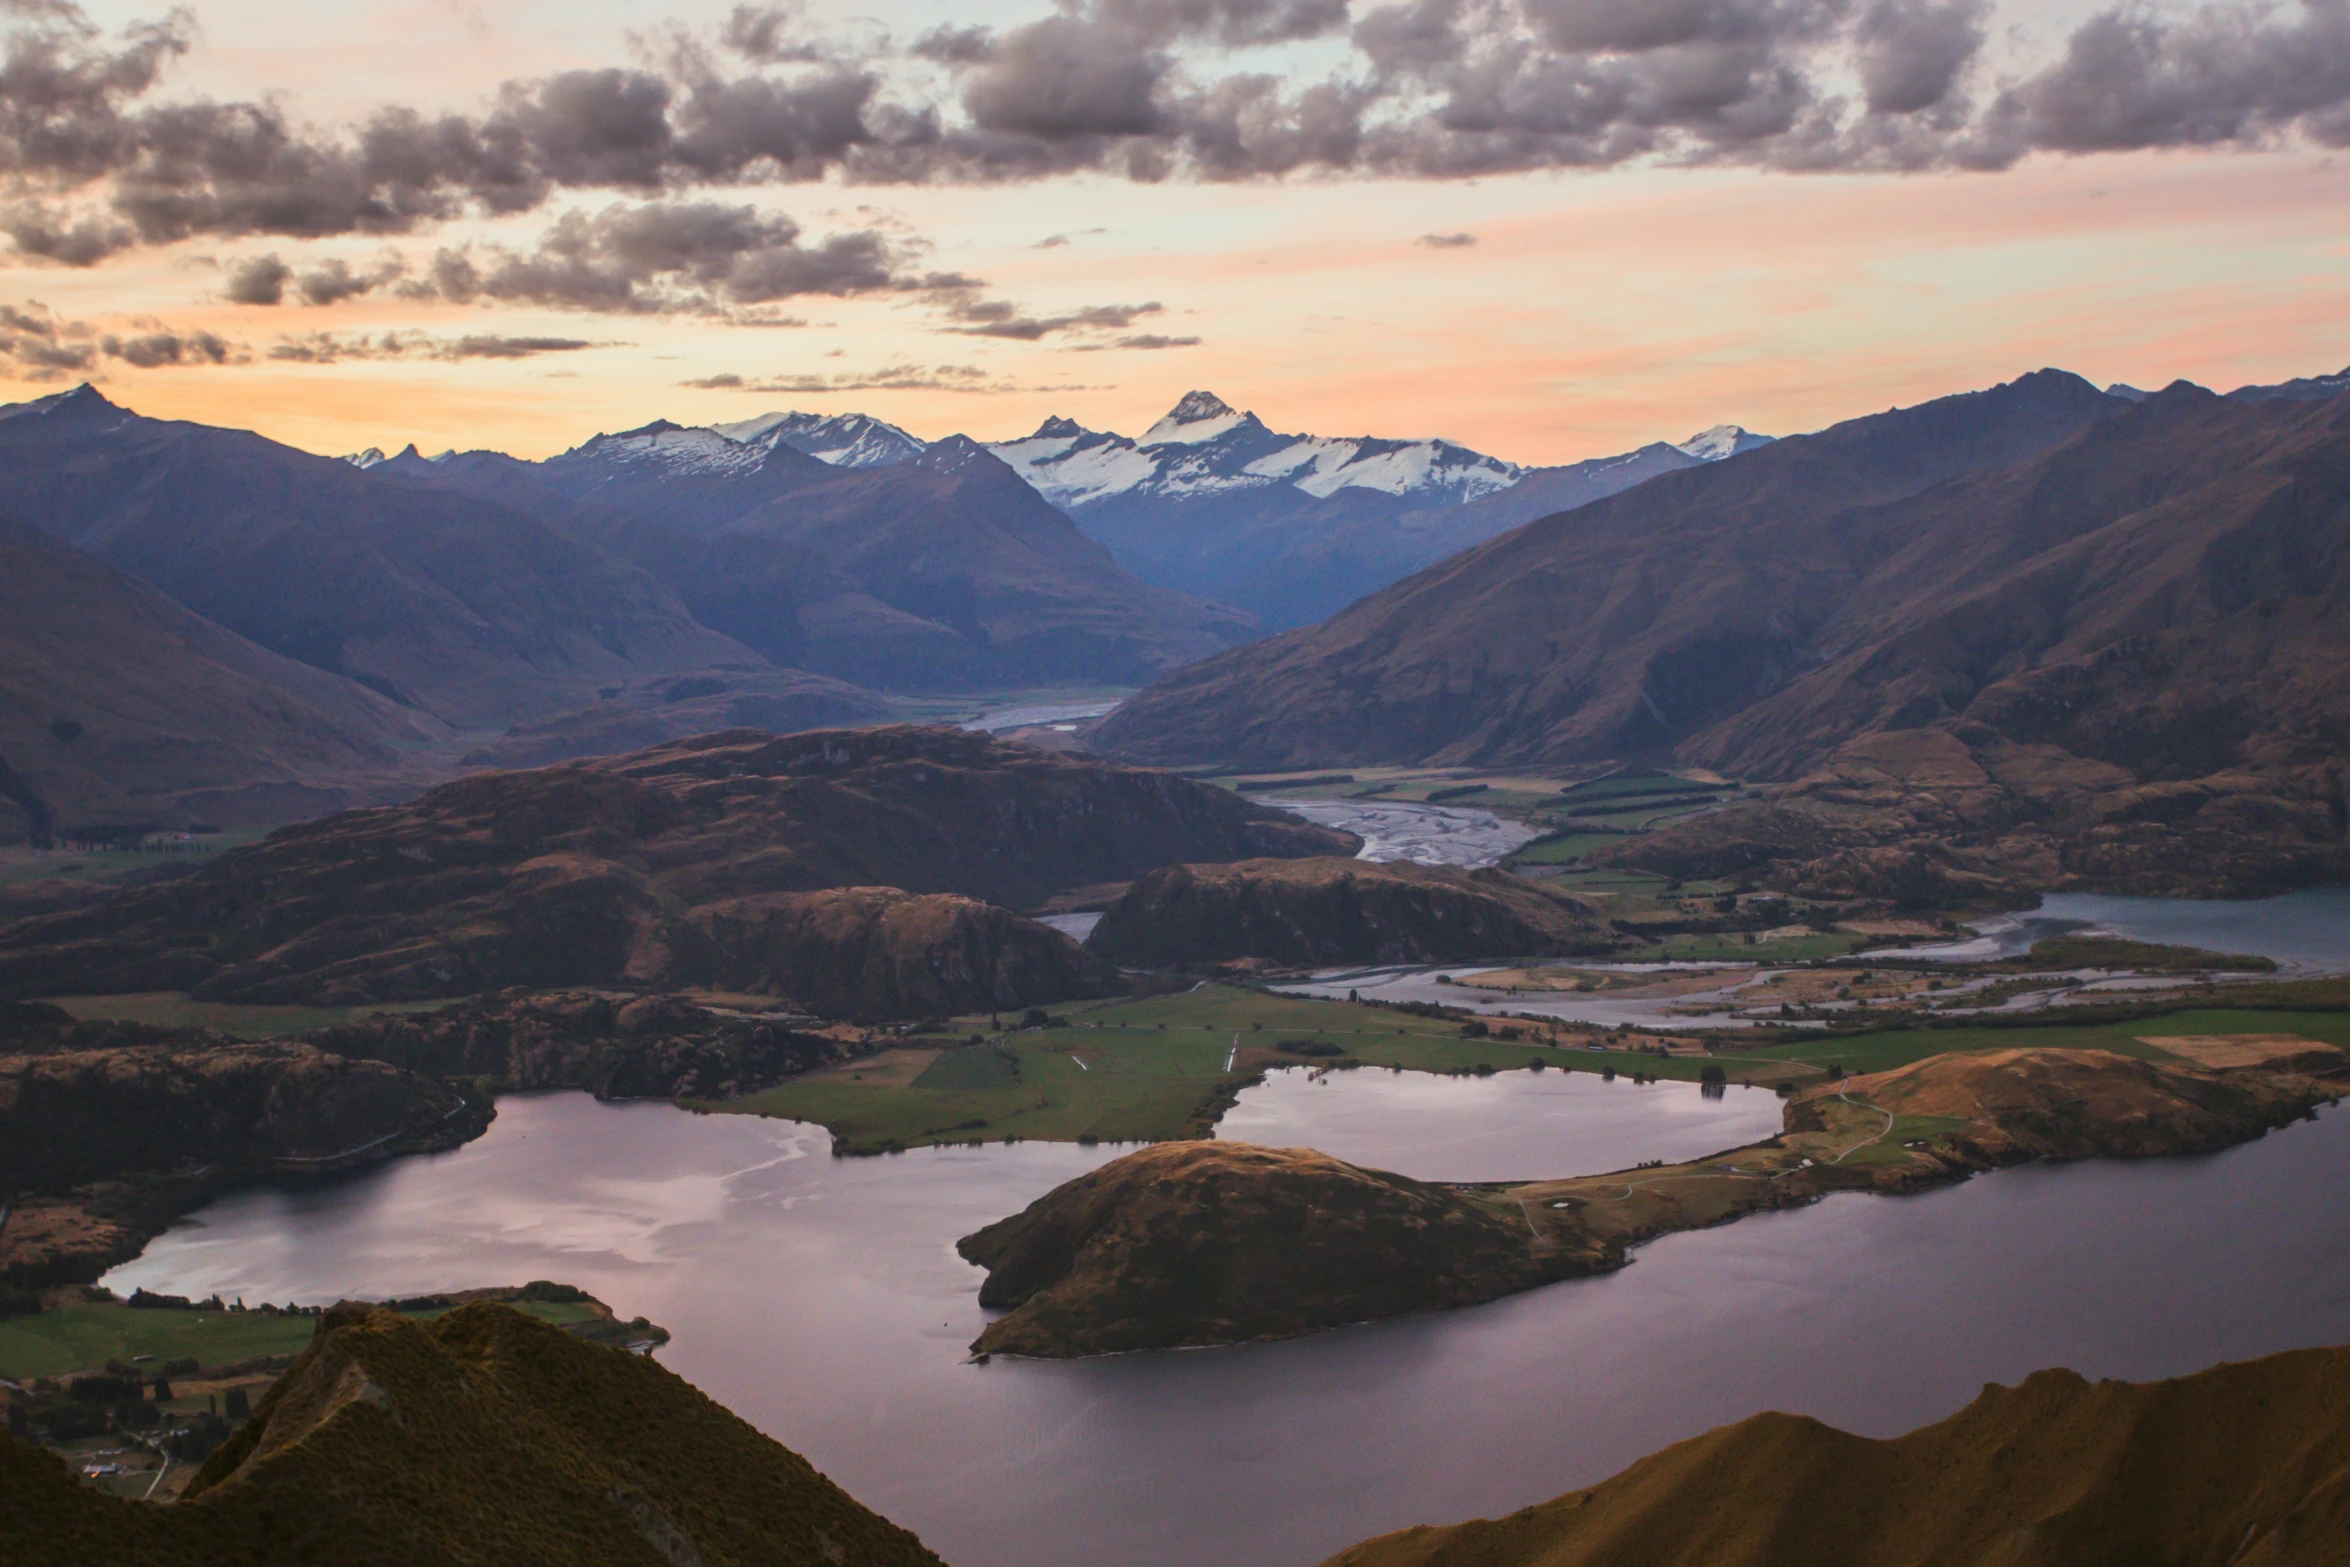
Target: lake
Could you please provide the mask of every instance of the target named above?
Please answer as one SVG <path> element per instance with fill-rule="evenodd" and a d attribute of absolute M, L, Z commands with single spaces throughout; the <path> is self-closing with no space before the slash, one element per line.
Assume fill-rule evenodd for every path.
<path fill-rule="evenodd" d="M 2064 1363 L 2093 1376 L 2158 1377 L 2350 1333 L 2350 1116 L 2336 1111 L 2238 1150 L 2196 1159 L 2021 1168 L 1908 1199 L 1852 1196 L 1662 1240 L 1623 1271 L 1467 1310 L 1391 1321 L 1278 1344 L 1067 1363 L 963 1362 L 985 1318 L 953 1241 L 1118 1152 L 1034 1143 L 841 1161 L 813 1126 L 544 1093 L 506 1098 L 491 1132 L 467 1147 L 312 1187 L 250 1190 L 216 1202 L 107 1279 L 111 1287 L 301 1302 L 551 1278 L 573 1282 L 676 1333 L 662 1360 L 965 1567 L 1305 1567 L 1368 1533 L 1506 1510 L 1600 1478 L 1654 1448 L 1771 1406 L 1886 1436 L 1955 1411 L 1985 1383 Z M 1529 1139 L 1560 1112 L 1555 1073 L 1392 1085 L 1360 1072 L 1324 1089 L 1279 1076 L 1250 1114 L 1341 1141 L 1387 1122 L 1390 1144 L 1356 1152 L 1391 1167 L 1470 1157 L 1465 1144 L 1396 1124 L 1414 1104 L 1440 1119 L 1507 1083 L 1491 1112 Z M 1667 1086 L 1609 1085 L 1591 1102 L 1676 1137 Z M 1745 1113 L 1736 1089 L 1713 1112 Z"/>
<path fill-rule="evenodd" d="M 2305 889 L 2262 900 L 2212 900 L 2126 897 L 2084 893 L 2047 894 L 2039 907 L 1976 923 L 1973 939 L 1907 949 L 1907 955 L 1985 962 L 2024 953 L 2038 940 L 2076 930 L 2142 941 L 2269 957 L 2287 974 L 2326 974 L 2350 971 L 2350 888 Z"/>

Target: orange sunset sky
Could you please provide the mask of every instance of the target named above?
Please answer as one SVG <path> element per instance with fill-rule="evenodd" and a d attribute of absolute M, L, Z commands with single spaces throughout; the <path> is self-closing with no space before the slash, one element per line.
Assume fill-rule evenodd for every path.
<path fill-rule="evenodd" d="M 1447 437 L 1516 462 L 1566 462 L 1728 422 L 1782 434 L 2059 365 L 2102 382 L 2240 384 L 2339 370 L 2350 356 L 2350 164 L 2328 145 L 2342 112 L 2323 81 L 2275 104 L 2194 74 L 2214 13 L 2174 5 L 2134 78 L 2109 65 L 2072 99 L 2096 8 L 1688 3 L 1662 45 L 1573 6 L 1369 8 L 1325 0 L 879 7 L 758 11 L 733 5 L 294 4 L 204 4 L 149 84 L 111 100 L 112 162 L 38 165 L 37 144 L 74 106 L 14 124 L 16 235 L 0 298 L 24 322 L 6 401 L 87 379 L 142 413 L 248 427 L 312 451 L 491 446 L 534 457 L 659 417 L 701 424 L 787 407 L 873 413 L 921 434 L 1019 435 L 1050 413 L 1136 434 L 1187 388 L 1209 388 L 1289 432 Z M 217 196 L 236 170 L 176 168 L 160 106 L 258 104 L 329 162 L 387 108 L 487 123 L 561 73 L 602 70 L 679 83 L 863 73 L 868 126 L 920 108 L 976 149 L 942 170 L 836 162 L 608 174 L 569 143 L 532 156 L 580 163 L 504 213 L 471 186 L 442 189 L 431 211 L 337 223 Z M 704 202 L 797 226 L 786 250 L 868 235 L 890 280 L 774 294 L 639 260 L 631 299 L 598 305 L 521 281 L 466 298 L 421 287 L 438 255 L 541 256 L 552 226 L 651 204 Z M 1243 171 L 1201 163 L 1200 108 L 1244 76 L 1292 94 L 1341 80 L 1422 159 L 1487 158 L 1487 167 L 1428 167 L 1366 152 Z M 95 5 L 64 22 L 12 12 L 11 67 L 115 51 L 152 8 Z M 1604 117 L 1605 154 L 1543 119 L 1498 157 L 1473 93 L 1490 89 L 1504 112 L 1570 70 L 1575 115 Z M 1797 130 L 1748 133 L 1768 71 L 1798 71 L 1815 102 L 1844 104 L 1833 151 Z M 2284 5 L 2236 22 L 2235 44 L 2307 50 L 2342 7 Z M 1442 10 L 1457 59 L 1400 85 L 1385 38 Z M 1555 56 L 1553 78 L 1499 80 L 1485 50 L 1513 27 Z M 227 216 L 154 218 L 122 192 L 200 186 Z M 304 303 L 300 278 L 331 267 L 373 283 L 326 303 Z M 1700 66 L 1724 80 L 1699 109 L 1652 106 Z M 115 234 L 93 258 L 52 237 L 70 217 Z M 1964 53 L 1933 105 L 1904 76 Z M 265 258 L 290 278 L 276 303 L 251 302 Z M 173 363 L 125 345 L 204 340 Z M 1972 53 L 1935 44 L 1971 26 Z"/>

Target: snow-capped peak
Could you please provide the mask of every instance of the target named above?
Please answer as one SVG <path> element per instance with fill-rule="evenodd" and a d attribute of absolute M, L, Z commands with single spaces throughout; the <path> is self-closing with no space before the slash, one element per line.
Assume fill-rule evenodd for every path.
<path fill-rule="evenodd" d="M 1686 455 L 1708 462 L 1719 461 L 1772 442 L 1775 438 L 1755 434 L 1735 425 L 1724 424 L 1712 427 L 1677 445 L 1677 449 Z"/>
<path fill-rule="evenodd" d="M 766 414 L 751 419 L 712 426 L 722 436 L 769 451 L 781 444 L 835 466 L 854 468 L 878 467 L 907 460 L 922 452 L 927 444 L 897 426 L 861 413 L 823 415 L 794 411 Z"/>
<path fill-rule="evenodd" d="M 371 468 L 387 460 L 386 454 L 379 448 L 371 446 L 359 452 L 342 455 L 340 460 L 362 470 Z"/>
<path fill-rule="evenodd" d="M 1195 390 L 1186 394 L 1140 438 L 1139 445 L 1146 447 L 1170 444 L 1197 444 L 1213 440 L 1228 433 L 1245 422 L 1253 422 L 1253 416 L 1233 409 L 1213 393 Z"/>
<path fill-rule="evenodd" d="M 613 434 L 600 434 L 555 461 L 587 461 L 629 467 L 650 467 L 670 472 L 724 473 L 757 470 L 767 459 L 769 449 L 738 442 L 714 429 L 681 427 L 668 420 L 657 420 L 632 430 Z"/>

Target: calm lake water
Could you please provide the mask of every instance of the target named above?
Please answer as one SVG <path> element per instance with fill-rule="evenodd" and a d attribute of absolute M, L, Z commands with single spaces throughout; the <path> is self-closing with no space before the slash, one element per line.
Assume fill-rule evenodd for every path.
<path fill-rule="evenodd" d="M 553 1094 L 507 1098 L 490 1133 L 465 1148 L 301 1190 L 253 1190 L 216 1203 L 108 1279 L 117 1288 L 309 1301 L 551 1277 L 572 1282 L 676 1332 L 661 1359 L 963 1567 L 1306 1567 L 1357 1538 L 1403 1525 L 1500 1512 L 1600 1478 L 1652 1449 L 1767 1407 L 1799 1410 L 1869 1434 L 1891 1434 L 1951 1413 L 1989 1381 L 2065 1363 L 2093 1376 L 2152 1377 L 2350 1335 L 2350 1115 L 2336 1112 L 2226 1154 L 2186 1160 L 2022 1168 L 1904 1200 L 1852 1196 L 1655 1243 L 1628 1270 L 1483 1306 L 1253 1347 L 1077 1362 L 964 1364 L 980 1275 L 953 1255 L 953 1240 L 1117 1152 L 1035 1144 L 836 1161 L 816 1127 Z M 1381 1075 L 1355 1074 L 1366 1090 L 1274 1085 L 1252 1114 L 1299 1124 L 1319 1094 L 1334 1143 Z M 1558 1079 L 1513 1074 L 1460 1087 L 1524 1086 L 1498 1113 L 1551 1116 Z M 1627 1116 L 1650 1113 L 1666 1088 L 1602 1090 Z M 1359 1151 L 1392 1167 L 1461 1152 L 1440 1146 Z M 1715 1112 L 1743 1113 L 1736 1091 Z"/>
<path fill-rule="evenodd" d="M 1482 1078 L 1372 1069 L 1319 1073 L 1293 1068 L 1270 1073 L 1264 1085 L 1247 1090 L 1216 1127 L 1217 1137 L 1278 1147 L 1307 1146 L 1346 1160 L 1431 1181 L 1525 1180 L 1617 1171 L 1651 1159 L 1677 1162 L 1770 1137 L 1782 1127 L 1781 1102 L 1774 1093 L 1740 1086 L 1710 1100 L 1690 1084 L 1607 1081 L 1587 1072 L 1501 1073 Z"/>
<path fill-rule="evenodd" d="M 1911 949 L 1915 954 L 1963 960 L 1988 960 L 2021 954 L 2045 936 L 2083 930 L 2143 941 L 2272 958 L 2289 974 L 2350 972 L 2350 888 L 2307 889 L 2267 899 L 2242 901 L 2138 898 L 2079 893 L 2048 894 L 2039 908 L 1978 923 L 1976 939 Z"/>

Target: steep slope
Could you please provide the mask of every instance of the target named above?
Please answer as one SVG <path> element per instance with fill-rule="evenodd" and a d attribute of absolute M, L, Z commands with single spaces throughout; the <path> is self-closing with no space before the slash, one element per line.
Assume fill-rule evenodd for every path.
<path fill-rule="evenodd" d="M 1169 861 L 1349 852 L 1356 842 L 1198 782 L 1020 747 L 962 731 L 902 727 L 775 736 L 737 730 L 596 762 L 476 776 L 437 788 L 406 805 L 349 812 L 283 831 L 176 881 L 0 929 L 0 992 L 19 995 L 185 988 L 214 999 L 423 999 L 518 985 L 667 987 L 715 983 L 802 999 L 867 994 L 844 980 L 845 946 L 858 932 L 815 921 L 807 905 L 763 901 L 838 888 L 896 888 L 1033 908 L 1058 888 L 1127 879 Z M 930 1011 L 959 984 L 981 1005 L 1010 974 L 1092 986 L 1101 970 L 1062 935 L 1029 924 L 933 913 L 916 920 L 873 909 L 864 926 L 886 956 L 930 936 L 941 995 L 911 995 L 906 1010 Z"/>
<path fill-rule="evenodd" d="M 0 783 L 0 843 L 99 829 L 266 825 L 413 791 L 432 776 L 427 752 L 446 743 L 439 725 L 353 682 L 271 653 L 195 615 L 153 588 L 90 557 L 0 527 Z"/>
<path fill-rule="evenodd" d="M 887 721 L 893 710 L 874 694 L 846 683 L 797 670 L 735 665 L 654 677 L 600 690 L 596 703 L 515 726 L 500 739 L 465 754 L 462 766 L 508 769 L 533 767 L 581 757 L 620 754 L 695 735 L 749 727 L 777 733 Z"/>
<path fill-rule="evenodd" d="M 949 437 L 903 463 L 845 473 L 738 520 L 731 531 L 818 558 L 872 599 L 960 637 L 961 680 L 1044 680 L 1077 675 L 1108 681 L 1141 680 L 1244 640 L 1256 632 L 1250 618 L 1139 583 L 986 450 L 962 437 Z M 811 633 L 809 667 L 823 668 L 819 636 Z"/>
<path fill-rule="evenodd" d="M 1582 904 L 1500 871 L 1326 858 L 1167 866 L 1137 879 L 1104 914 L 1087 941 L 1088 949 L 1121 964 L 1156 966 L 1255 959 L 1298 967 L 1350 963 L 1421 963 L 1604 952 L 1615 946 L 1606 921 Z"/>
<path fill-rule="evenodd" d="M 254 1409 L 253 1418 L 205 1463 L 180 1504 L 160 1508 L 117 1499 L 79 1484 L 57 1458 L 0 1435 L 0 1526 L 23 1567 L 284 1567 L 321 1560 L 365 1567 L 492 1561 L 528 1567 L 939 1567 L 915 1536 L 866 1510 L 812 1467 L 647 1357 L 587 1342 L 506 1305 L 475 1301 L 430 1321 L 351 1304 L 321 1317 L 316 1339 Z"/>
<path fill-rule="evenodd" d="M 1111 716 L 1097 737 L 1103 746 L 1156 762 L 1221 757 L 1261 766 L 1468 760 L 1554 763 L 1663 754 L 1775 689 L 1818 656 L 1845 601 L 1898 540 L 1877 520 L 1882 508 L 1956 476 L 2019 462 L 2128 407 L 2069 374 L 2042 372 L 2002 387 L 1864 419 L 1673 474 L 1499 537 L 1364 601 L 1320 626 L 1273 639 L 1178 672 Z"/>
<path fill-rule="evenodd" d="M 953 437 L 893 463 L 838 469 L 795 452 L 737 443 L 716 432 L 663 425 L 594 441 L 541 465 L 481 452 L 427 460 L 407 451 L 369 471 L 407 486 L 452 489 L 516 507 L 658 578 L 702 621 L 774 661 L 876 688 L 932 690 L 1011 682 L 1137 682 L 1255 635 L 1250 617 L 1141 584 L 1018 479 L 969 442 Z"/>
<path fill-rule="evenodd" d="M 138 417 L 85 388 L 0 409 L 0 519 L 28 526 L 146 580 L 194 611 L 280 655 L 350 678 L 459 728 L 498 727 L 585 699 L 599 686 L 664 670 L 744 659 L 746 650 L 694 622 L 674 598 L 647 577 L 518 513 L 474 499 L 392 486 L 347 463 L 298 452 L 244 432 Z"/>
<path fill-rule="evenodd" d="M 1952 1418 L 1889 1441 L 1860 1438 L 1806 1418 L 1768 1412 L 1652 1454 L 1603 1483 L 1497 1519 L 1389 1534 L 1339 1553 L 1327 1567 L 1774 1567 L 1914 1567 L 1997 1562 L 2006 1567 L 2239 1564 L 2243 1567 L 2315 1567 L 2350 1557 L 2350 1426 L 2340 1414 L 2350 1396 L 2350 1349 L 2299 1350 L 2156 1383 L 2090 1382 L 2067 1370 L 2038 1371 L 2014 1389 L 1993 1385 Z"/>

